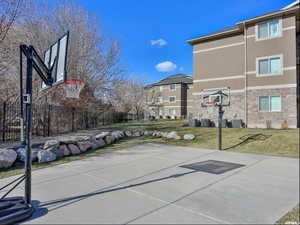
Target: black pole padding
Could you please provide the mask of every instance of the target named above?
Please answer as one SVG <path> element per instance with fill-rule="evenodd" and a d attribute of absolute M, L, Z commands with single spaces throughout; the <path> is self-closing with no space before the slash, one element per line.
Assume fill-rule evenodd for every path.
<path fill-rule="evenodd" d="M 20 137 L 21 145 L 25 145 L 24 130 L 24 116 L 23 99 L 23 58 L 22 45 L 20 45 L 19 49 L 20 65 L 19 63 L 20 69 L 20 77 L 19 75 L 20 83 L 20 118 L 21 116 L 20 124 L 21 130 L 20 134 L 21 138 Z"/>
<path fill-rule="evenodd" d="M 33 62 L 33 47 L 29 45 L 26 49 L 27 55 L 27 66 L 26 87 L 26 105 L 25 109 L 26 113 L 26 151 L 25 170 L 25 174 L 26 178 L 25 183 L 25 200 L 26 204 L 30 204 L 31 202 L 31 162 L 32 164 L 31 155 L 31 136 L 32 114 L 32 84 Z"/>

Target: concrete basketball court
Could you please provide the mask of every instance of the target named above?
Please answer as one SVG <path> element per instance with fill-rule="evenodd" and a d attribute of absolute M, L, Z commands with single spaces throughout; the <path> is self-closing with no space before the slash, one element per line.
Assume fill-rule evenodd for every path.
<path fill-rule="evenodd" d="M 40 170 L 33 172 L 32 200 L 37 210 L 33 218 L 25 223 L 44 224 L 78 223 L 133 224 L 165 224 L 169 223 L 186 224 L 238 224 L 242 223 L 247 224 L 255 223 L 259 224 L 274 223 L 286 213 L 299 203 L 299 159 L 285 158 L 211 150 L 153 144 L 143 144 L 132 148 L 74 162 Z M 180 167 L 189 164 L 206 161 L 207 160 L 216 160 L 245 165 L 220 174 L 216 174 Z M 20 188 L 12 195 L 21 195 L 24 191 Z M 6 183 L 13 178 L 0 180 L 1 185 Z"/>

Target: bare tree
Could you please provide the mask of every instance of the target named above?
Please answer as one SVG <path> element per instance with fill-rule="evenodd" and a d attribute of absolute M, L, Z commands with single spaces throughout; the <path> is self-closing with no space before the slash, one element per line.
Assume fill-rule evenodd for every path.
<path fill-rule="evenodd" d="M 20 11 L 20 10 L 23 0 L 0 0 L 0 43 L 4 40 L 10 28 L 16 19 Z"/>
<path fill-rule="evenodd" d="M 109 100 L 111 103 L 117 110 L 122 111 L 133 113 L 139 116 L 139 115 L 143 115 L 145 110 L 146 104 L 145 94 L 144 87 L 144 83 L 142 79 L 136 78 L 128 78 L 130 79 L 119 80 L 115 83 L 114 88 L 114 90 L 109 98 Z"/>
<path fill-rule="evenodd" d="M 145 113 L 149 115 L 154 115 L 158 116 L 160 111 L 163 107 L 161 103 L 158 100 L 158 98 L 162 98 L 162 94 L 157 87 L 158 86 L 147 86 L 145 89 L 145 96 L 146 100 Z"/>
<path fill-rule="evenodd" d="M 47 91 L 40 92 L 40 80 L 37 76 L 34 81 L 34 96 L 37 101 L 46 101 L 59 104 L 71 104 L 88 106 L 90 104 L 81 104 L 88 102 L 97 102 L 96 99 L 100 99 L 109 94 L 113 91 L 113 84 L 116 80 L 120 80 L 123 70 L 119 62 L 120 54 L 120 47 L 117 40 L 102 33 L 102 31 L 97 18 L 86 10 L 74 3 L 66 1 L 52 8 L 45 5 L 40 5 L 34 8 L 30 16 L 13 26 L 6 39 L 0 47 L 0 55 L 1 59 L 0 66 L 0 79 L 5 80 L 0 86 L 6 90 L 9 88 L 9 96 L 15 96 L 19 92 L 16 92 L 18 83 L 18 46 L 23 43 L 34 45 L 41 56 L 46 47 L 49 46 L 63 34 L 69 30 L 70 36 L 69 49 L 67 63 L 68 78 L 79 78 L 85 81 L 86 85 L 79 101 L 68 101 L 63 94 L 63 90 L 60 86 L 52 88 Z"/>

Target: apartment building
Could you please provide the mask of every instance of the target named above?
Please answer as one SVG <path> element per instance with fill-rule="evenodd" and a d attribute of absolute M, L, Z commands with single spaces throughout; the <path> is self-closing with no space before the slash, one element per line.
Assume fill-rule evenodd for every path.
<path fill-rule="evenodd" d="M 239 22 L 233 27 L 211 34 L 187 41 L 193 48 L 193 87 L 191 90 L 191 98 L 187 105 L 188 113 L 191 117 L 200 119 L 204 118 L 209 119 L 217 123 L 217 109 L 207 108 L 201 107 L 201 97 L 204 90 L 208 89 L 229 87 L 231 91 L 231 105 L 225 108 L 224 118 L 231 120 L 240 118 L 247 127 L 256 127 L 263 128 L 268 127 L 279 128 L 288 126 L 290 128 L 299 127 L 299 95 L 300 63 L 300 19 L 299 0 L 284 8 L 274 12 L 265 14 L 251 19 Z"/>
<path fill-rule="evenodd" d="M 192 77 L 184 74 L 176 74 L 168 77 L 156 83 L 149 85 L 145 87 L 146 96 L 146 100 L 149 110 L 148 114 L 155 117 L 160 118 L 185 118 L 187 114 L 187 94 L 189 89 L 192 84 Z"/>

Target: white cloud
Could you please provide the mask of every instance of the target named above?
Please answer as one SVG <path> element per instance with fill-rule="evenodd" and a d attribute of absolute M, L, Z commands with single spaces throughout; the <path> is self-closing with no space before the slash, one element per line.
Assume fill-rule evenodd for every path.
<path fill-rule="evenodd" d="M 150 42 L 152 46 L 153 46 L 157 45 L 161 47 L 162 46 L 167 45 L 167 41 L 163 39 L 159 39 L 157 40 L 151 40 Z"/>
<path fill-rule="evenodd" d="M 170 61 L 164 61 L 166 62 L 162 62 L 156 65 L 155 68 L 160 72 L 167 72 L 174 71 L 177 67 L 177 65 Z"/>

